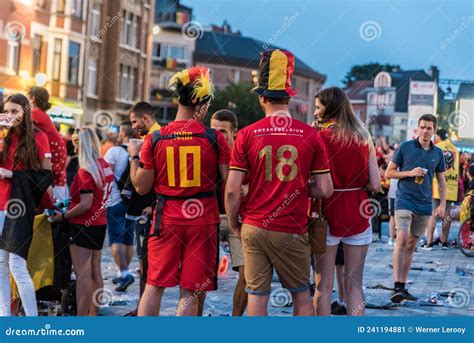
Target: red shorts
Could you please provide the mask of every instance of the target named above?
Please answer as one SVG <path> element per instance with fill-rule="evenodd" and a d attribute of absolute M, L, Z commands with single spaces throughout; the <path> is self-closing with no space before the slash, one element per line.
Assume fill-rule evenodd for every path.
<path fill-rule="evenodd" d="M 148 243 L 148 267 L 147 284 L 157 287 L 173 287 L 178 285 L 182 288 L 193 291 L 211 291 L 217 289 L 217 274 L 219 247 L 218 244 L 218 225 L 214 224 L 210 225 L 166 225 L 162 224 L 160 228 L 160 232 L 159 236 L 150 236 Z"/>

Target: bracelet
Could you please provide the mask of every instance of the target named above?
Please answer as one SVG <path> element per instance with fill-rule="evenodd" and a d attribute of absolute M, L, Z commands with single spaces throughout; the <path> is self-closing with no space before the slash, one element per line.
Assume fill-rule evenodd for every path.
<path fill-rule="evenodd" d="M 134 160 L 140 160 L 140 159 L 139 155 L 135 155 L 129 158 L 129 160 L 130 162 Z"/>

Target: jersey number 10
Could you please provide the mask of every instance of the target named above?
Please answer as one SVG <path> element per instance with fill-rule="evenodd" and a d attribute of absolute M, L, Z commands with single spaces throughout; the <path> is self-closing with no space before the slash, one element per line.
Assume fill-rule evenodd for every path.
<path fill-rule="evenodd" d="M 201 187 L 201 146 L 178 146 L 179 158 L 179 186 L 183 188 L 190 187 Z M 175 147 L 169 146 L 166 149 L 167 170 L 168 180 L 168 185 L 171 187 L 176 187 L 176 176 L 175 171 L 176 167 L 175 160 Z M 192 179 L 188 179 L 188 155 L 192 156 L 193 175 Z"/>

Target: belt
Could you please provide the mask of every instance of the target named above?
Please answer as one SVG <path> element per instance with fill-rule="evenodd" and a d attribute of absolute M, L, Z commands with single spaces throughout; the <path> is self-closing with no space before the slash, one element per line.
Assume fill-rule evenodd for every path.
<path fill-rule="evenodd" d="M 340 189 L 335 189 L 332 191 L 337 192 L 347 192 L 351 191 L 362 190 L 362 187 L 359 187 L 357 188 Z"/>
<path fill-rule="evenodd" d="M 204 192 L 200 192 L 192 196 L 170 196 L 158 193 L 156 195 L 155 225 L 153 229 L 150 233 L 150 236 L 159 236 L 159 230 L 161 225 L 162 213 L 165 201 L 169 200 L 173 201 L 180 200 L 199 199 L 206 198 L 212 198 L 217 196 L 214 190 L 212 191 Z"/>

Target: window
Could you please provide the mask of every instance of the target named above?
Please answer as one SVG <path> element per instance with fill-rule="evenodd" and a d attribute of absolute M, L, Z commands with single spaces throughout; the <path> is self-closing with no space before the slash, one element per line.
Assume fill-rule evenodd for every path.
<path fill-rule="evenodd" d="M 80 19 L 82 19 L 83 0 L 72 0 L 72 15 Z"/>
<path fill-rule="evenodd" d="M 160 56 L 160 50 L 161 46 L 160 43 L 153 43 L 152 58 L 153 60 L 157 60 Z"/>
<path fill-rule="evenodd" d="M 87 84 L 88 82 L 87 90 L 87 94 L 90 96 L 95 96 L 97 93 L 97 59 L 93 58 L 91 58 L 90 60 L 89 58 Z"/>
<path fill-rule="evenodd" d="M 134 93 L 135 93 L 135 85 L 136 75 L 137 69 L 127 66 L 121 64 L 119 70 L 119 91 L 117 97 L 121 100 L 132 101 L 136 97 Z"/>
<path fill-rule="evenodd" d="M 77 85 L 78 83 L 79 61 L 80 50 L 80 46 L 78 43 L 70 42 L 69 45 L 69 55 L 68 59 L 69 63 L 68 76 L 68 82 L 72 84 Z"/>
<path fill-rule="evenodd" d="M 11 73 L 18 74 L 19 69 L 20 49 L 21 41 L 17 40 L 8 40 L 7 63 L 6 68 L 8 73 Z"/>
<path fill-rule="evenodd" d="M 33 75 L 34 75 L 39 72 L 40 72 L 41 66 L 42 43 L 42 36 L 37 34 L 35 34 L 33 39 L 32 42 L 33 55 L 32 62 L 32 71 Z"/>
<path fill-rule="evenodd" d="M 61 66 L 62 54 L 62 39 L 55 39 L 54 44 L 53 65 L 53 80 L 56 81 L 60 81 Z"/>
<path fill-rule="evenodd" d="M 165 44 L 161 44 L 161 48 L 159 43 L 158 44 L 156 52 L 158 56 L 164 59 L 169 58 L 181 60 L 184 60 L 184 47 L 174 46 L 169 45 Z"/>
<path fill-rule="evenodd" d="M 65 0 L 57 0 L 56 12 L 62 14 L 64 14 L 65 10 Z"/>
<path fill-rule="evenodd" d="M 228 81 L 233 83 L 236 84 L 240 82 L 240 71 L 236 70 L 229 70 L 228 73 Z"/>
<path fill-rule="evenodd" d="M 139 17 L 133 14 L 123 10 L 123 15 L 121 20 L 122 24 L 121 37 L 121 43 L 134 48 L 138 48 L 138 41 L 139 21 Z"/>
<path fill-rule="evenodd" d="M 92 16 L 91 25 L 91 35 L 96 38 L 98 39 L 102 38 L 100 36 L 100 17 L 101 13 L 100 8 L 100 4 L 98 3 L 94 3 L 91 12 L 91 18 Z"/>

